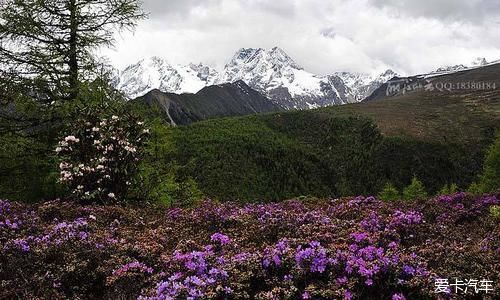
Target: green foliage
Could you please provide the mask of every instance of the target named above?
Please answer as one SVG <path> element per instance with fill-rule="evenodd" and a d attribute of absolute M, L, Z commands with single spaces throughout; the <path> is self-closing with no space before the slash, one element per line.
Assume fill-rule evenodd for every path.
<path fill-rule="evenodd" d="M 411 181 L 414 176 L 418 177 L 430 192 L 435 194 L 446 184 L 453 182 L 460 186 L 467 186 L 474 180 L 481 169 L 484 154 L 480 146 L 472 148 L 466 144 L 462 144 L 427 141 L 410 138 L 396 137 L 385 137 L 380 146 L 377 156 L 377 170 L 380 170 L 381 176 L 385 176 L 385 182 L 389 181 L 395 185 L 398 189 L 402 189 Z"/>
<path fill-rule="evenodd" d="M 494 205 L 496 206 L 491 206 L 490 209 L 490 215 L 495 219 L 498 221 L 500 221 L 500 205 Z"/>
<path fill-rule="evenodd" d="M 373 147 L 379 135 L 372 123 L 364 119 L 350 118 L 330 118 L 326 120 L 317 120 L 314 114 L 303 112 L 216 120 L 171 129 L 176 153 L 170 158 L 177 162 L 180 167 L 178 173 L 179 177 L 191 177 L 197 182 L 200 189 L 209 197 L 224 200 L 261 201 L 282 200 L 305 194 L 320 195 L 333 195 L 344 186 L 354 192 L 358 190 L 369 192 L 361 182 L 366 175 L 361 167 L 370 160 L 370 153 L 360 149 L 369 149 Z M 352 158 L 343 160 L 342 156 Z"/>
<path fill-rule="evenodd" d="M 459 189 L 457 185 L 453 183 L 454 184 L 447 184 L 442 187 L 438 194 L 439 195 L 448 195 L 456 193 L 460 190 Z"/>
<path fill-rule="evenodd" d="M 357 116 L 339 115 L 326 110 L 300 111 L 234 118 L 210 120 L 193 124 L 189 126 L 171 127 L 165 124 L 161 111 L 148 109 L 136 102 L 124 103 L 120 94 L 114 92 L 105 79 L 80 85 L 82 98 L 72 103 L 57 104 L 51 114 L 62 120 L 58 126 L 53 126 L 53 132 L 62 132 L 65 127 L 71 129 L 74 113 L 89 105 L 97 106 L 105 103 L 117 109 L 141 115 L 151 123 L 153 139 L 147 146 L 146 155 L 139 169 L 137 181 L 144 184 L 134 188 L 132 197 L 170 205 L 186 206 L 204 196 L 220 200 L 261 201 L 283 200 L 301 195 L 325 196 L 372 195 L 382 190 L 387 182 L 391 182 L 396 189 L 401 190 L 416 175 L 431 194 L 437 193 L 446 183 L 455 182 L 460 186 L 469 186 L 483 167 L 484 148 L 482 143 L 472 148 L 466 144 L 425 140 L 407 137 L 382 136 L 372 120 Z M 53 138 L 42 142 L 47 150 L 46 156 L 32 156 L 49 165 L 55 142 Z M 53 178 L 54 170 L 49 168 L 42 178 Z M 30 174 L 25 173 L 23 180 L 28 183 Z M 25 110 L 37 112 L 28 104 Z M 29 189 L 35 189 L 28 184 L 23 183 Z"/>
<path fill-rule="evenodd" d="M 385 201 L 394 201 L 402 198 L 399 192 L 391 183 L 387 183 L 382 191 L 379 193 L 378 198 Z"/>
<path fill-rule="evenodd" d="M 58 135 L 73 125 L 73 111 L 93 105 L 96 99 L 103 103 L 119 98 L 109 84 L 109 74 L 105 74 L 97 66 L 102 64 L 95 56 L 95 49 L 113 44 L 113 34 L 118 30 L 134 27 L 137 21 L 145 16 L 140 7 L 140 1 L 132 0 L 106 0 L 102 1 L 84 0 L 41 1 L 33 0 L 20 1 L 8 0 L 0 2 L 0 39 L 2 43 L 0 50 L 0 136 L 0 196 L 15 200 L 30 201 L 55 198 L 61 195 L 62 190 L 56 185 L 57 173 L 54 149 Z"/>
<path fill-rule="evenodd" d="M 56 128 L 50 125 L 54 115 L 49 108 L 32 99 L 13 92 L 8 94 L 12 98 L 7 101 L 0 103 L 0 198 L 8 198 L 14 200 L 31 202 L 55 198 L 60 195 L 60 190 L 56 184 L 57 174 L 53 144 L 58 133 Z M 0 93 L 4 91 L 3 86 Z"/>
<path fill-rule="evenodd" d="M 202 200 L 204 196 L 201 190 L 199 189 L 197 184 L 194 179 L 189 177 L 185 179 L 178 179 L 174 189 L 171 194 L 172 196 L 172 200 L 170 203 L 171 206 L 180 207 L 190 207 L 197 203 L 198 203 Z"/>
<path fill-rule="evenodd" d="M 299 195 L 328 196 L 343 196 L 365 194 L 377 194 L 390 181 L 395 188 L 401 190 L 416 175 L 431 193 L 436 193 L 450 181 L 462 186 L 469 186 L 481 169 L 483 153 L 480 146 L 472 150 L 468 145 L 426 141 L 409 138 L 382 136 L 372 121 L 361 117 L 339 116 L 319 110 L 281 113 L 204 121 L 187 126 L 173 127 L 166 125 L 158 111 L 151 111 L 136 103 L 128 103 L 124 106 L 119 95 L 110 94 L 108 90 L 103 91 L 102 84 L 96 82 L 87 85 L 81 94 L 87 96 L 92 105 L 101 105 L 103 101 L 109 103 L 108 96 L 114 99 L 110 105 L 119 109 L 143 116 L 152 128 L 152 139 L 147 145 L 145 157 L 140 166 L 137 181 L 144 184 L 133 189 L 132 197 L 165 204 L 185 206 L 198 200 L 202 195 L 218 200 L 265 201 L 289 199 Z M 85 106 L 81 100 L 72 105 L 59 106 L 60 113 L 65 119 L 64 124 L 71 128 L 71 112 L 77 112 Z"/>
<path fill-rule="evenodd" d="M 191 205 L 203 198 L 203 194 L 199 189 L 196 182 L 190 177 L 179 177 L 178 172 L 180 168 L 176 161 L 170 159 L 173 155 L 175 151 L 169 126 L 165 124 L 159 119 L 155 119 L 150 123 L 151 133 L 148 142 L 146 145 L 143 159 L 139 166 L 136 182 L 141 182 L 141 184 L 136 186 L 133 190 L 134 197 L 152 203 L 159 203 L 166 206 L 186 207 Z"/>
<path fill-rule="evenodd" d="M 410 185 L 406 187 L 403 191 L 403 199 L 406 200 L 411 200 L 424 199 L 427 197 L 427 193 L 423 184 L 417 177 L 414 177 Z"/>
<path fill-rule="evenodd" d="M 60 189 L 56 183 L 57 175 L 54 156 L 50 153 L 53 149 L 48 149 L 45 137 L 39 136 L 25 136 L 12 133 L 0 134 L 0 198 L 6 198 L 18 201 L 26 201 L 31 202 L 54 198 L 60 193 Z"/>
<path fill-rule="evenodd" d="M 338 116 L 317 111 L 300 111 L 234 118 L 218 119 L 200 122 L 189 126 L 165 127 L 165 139 L 157 144 L 168 145 L 168 151 L 155 154 L 156 159 L 147 160 L 154 175 L 142 175 L 152 178 L 150 187 L 165 186 L 161 189 L 172 191 L 172 187 L 191 177 L 203 194 L 213 199 L 249 201 L 269 201 L 293 198 L 299 195 L 328 196 L 342 196 L 377 193 L 390 181 L 396 189 L 401 189 L 416 175 L 433 194 L 451 179 L 461 185 L 468 185 L 476 175 L 480 165 L 481 152 L 473 153 L 464 145 L 440 143 L 405 138 L 383 137 L 372 121 L 359 117 Z"/>
<path fill-rule="evenodd" d="M 500 133 L 498 133 L 496 139 L 494 143 L 490 148 L 486 157 L 483 174 L 481 178 L 480 185 L 480 189 L 484 192 L 492 192 L 500 190 Z"/>
<path fill-rule="evenodd" d="M 169 156 L 172 151 L 171 147 L 171 143 L 168 139 L 168 135 L 167 128 L 157 122 L 150 123 L 151 133 L 150 138 L 144 149 L 144 157 L 139 166 L 138 177 L 137 181 L 142 182 L 142 185 L 133 190 L 135 197 L 144 199 L 149 202 L 157 202 L 167 204 L 171 202 L 171 191 L 175 188 L 175 184 L 173 168 L 173 164 L 164 164 L 162 159 Z"/>
<path fill-rule="evenodd" d="M 449 193 L 451 194 L 459 192 L 459 188 L 458 185 L 453 183 L 454 184 L 450 184 L 449 189 Z"/>
<path fill-rule="evenodd" d="M 482 190 L 479 184 L 475 182 L 474 182 L 468 187 L 467 192 L 476 195 L 482 194 Z"/>

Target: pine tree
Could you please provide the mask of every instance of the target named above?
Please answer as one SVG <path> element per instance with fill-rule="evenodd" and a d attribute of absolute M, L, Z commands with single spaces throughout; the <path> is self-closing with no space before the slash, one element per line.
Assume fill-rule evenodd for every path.
<path fill-rule="evenodd" d="M 494 192 L 500 189 L 500 133 L 498 133 L 495 143 L 491 146 L 486 157 L 483 174 L 481 178 L 480 187 L 481 191 L 486 193 L 490 192 Z"/>
<path fill-rule="evenodd" d="M 482 193 L 480 185 L 476 182 L 474 182 L 468 187 L 467 192 L 476 195 L 478 195 Z"/>
<path fill-rule="evenodd" d="M 401 196 L 399 192 L 391 183 L 387 183 L 382 191 L 379 193 L 378 198 L 385 201 L 393 201 L 398 200 L 402 197 Z"/>
<path fill-rule="evenodd" d="M 427 193 L 423 184 L 417 177 L 414 177 L 410 185 L 404 189 L 403 194 L 403 199 L 406 200 L 414 200 L 423 199 L 427 198 Z"/>
<path fill-rule="evenodd" d="M 442 187 L 438 194 L 439 195 L 446 195 L 453 194 L 458 192 L 458 186 L 454 183 L 450 185 L 447 184 Z"/>

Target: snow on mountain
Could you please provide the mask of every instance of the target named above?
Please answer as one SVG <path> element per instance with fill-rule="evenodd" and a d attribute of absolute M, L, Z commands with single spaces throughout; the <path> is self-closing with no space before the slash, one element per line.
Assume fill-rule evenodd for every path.
<path fill-rule="evenodd" d="M 471 62 L 467 64 L 462 64 L 451 66 L 447 66 L 441 67 L 434 71 L 428 74 L 424 74 L 430 77 L 440 75 L 449 74 L 451 73 L 463 71 L 471 69 L 485 66 L 489 64 L 485 58 L 477 57 L 479 58 L 476 58 Z"/>
<path fill-rule="evenodd" d="M 470 67 L 477 67 L 486 66 L 488 63 L 486 59 L 484 58 L 479 57 L 475 59 L 470 63 Z"/>
<path fill-rule="evenodd" d="M 251 87 L 264 94 L 279 105 L 288 109 L 303 109 L 335 104 L 343 104 L 344 102 L 335 87 L 329 81 L 327 77 L 317 76 L 306 71 L 300 66 L 280 48 L 276 47 L 269 50 L 258 48 L 243 48 L 239 50 L 225 67 L 221 76 L 218 82 L 234 82 L 240 80 L 244 81 Z"/>
<path fill-rule="evenodd" d="M 358 102 L 363 100 L 371 94 L 375 90 L 382 85 L 394 77 L 399 75 L 393 71 L 389 69 L 384 72 L 384 73 L 374 76 L 367 73 L 341 72 L 334 73 L 334 75 L 339 77 L 344 83 L 347 87 L 349 91 L 348 96 L 352 100 L 349 102 Z"/>
<path fill-rule="evenodd" d="M 238 80 L 243 80 L 251 87 L 265 94 L 277 103 L 289 109 L 296 108 L 301 109 L 319 107 L 330 105 L 351 103 L 361 101 L 373 91 L 397 74 L 389 70 L 385 73 L 375 77 L 366 74 L 358 73 L 341 72 L 325 76 L 315 75 L 306 71 L 301 67 L 280 48 L 275 47 L 269 50 L 249 48 L 240 49 L 226 66 L 219 82 L 230 82 Z"/>
<path fill-rule="evenodd" d="M 176 65 L 170 65 L 166 60 L 156 57 L 144 59 L 120 72 L 118 77 L 115 81 L 117 87 L 131 98 L 141 96 L 153 89 L 174 93 L 196 93 L 204 87 L 211 85 L 242 81 L 252 88 L 262 93 L 278 105 L 286 109 L 307 109 L 326 106 L 358 102 L 362 100 L 378 87 L 396 75 L 393 71 L 389 70 L 385 73 L 378 76 L 372 76 L 360 73 L 341 72 L 325 76 L 316 75 L 306 71 L 280 48 L 276 47 L 268 50 L 260 48 L 243 48 L 238 51 L 220 73 L 208 66 L 191 64 L 186 66 Z"/>
<path fill-rule="evenodd" d="M 132 99 L 143 95 L 153 89 L 158 89 L 165 92 L 178 93 L 194 93 L 206 86 L 214 84 L 218 75 L 217 71 L 210 67 L 199 64 L 190 64 L 186 66 L 178 65 L 172 66 L 164 59 L 157 57 L 153 57 L 148 59 L 142 59 L 137 63 L 129 66 L 119 73 L 118 79 L 115 79 L 115 84 L 119 90 L 123 91 L 128 97 Z"/>

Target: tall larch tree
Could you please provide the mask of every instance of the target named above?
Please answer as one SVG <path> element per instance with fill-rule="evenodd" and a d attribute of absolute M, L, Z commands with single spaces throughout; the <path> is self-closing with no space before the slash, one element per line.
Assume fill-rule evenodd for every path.
<path fill-rule="evenodd" d="M 139 20 L 146 16 L 141 9 L 141 2 L 137 0 L 0 0 L 0 77 L 10 81 L 9 84 L 19 84 L 31 92 L 38 93 L 40 98 L 52 101 L 77 99 L 79 92 L 79 82 L 89 79 L 96 68 L 96 61 L 95 50 L 105 46 L 111 46 L 114 41 L 113 37 L 117 31 L 134 28 Z"/>

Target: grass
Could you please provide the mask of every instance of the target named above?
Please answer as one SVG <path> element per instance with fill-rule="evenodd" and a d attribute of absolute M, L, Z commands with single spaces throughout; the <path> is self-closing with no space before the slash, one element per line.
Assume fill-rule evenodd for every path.
<path fill-rule="evenodd" d="M 358 114 L 372 118 L 378 126 L 382 133 L 387 136 L 397 136 L 412 137 L 423 140 L 441 142 L 476 143 L 493 137 L 495 128 L 499 128 L 500 120 L 500 90 L 483 92 L 464 92 L 456 94 L 421 92 L 381 100 L 320 109 L 319 111 L 327 114 L 348 115 Z"/>

